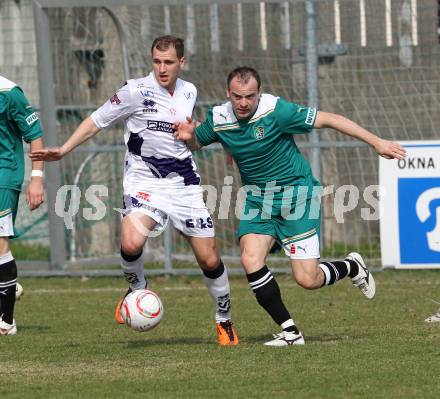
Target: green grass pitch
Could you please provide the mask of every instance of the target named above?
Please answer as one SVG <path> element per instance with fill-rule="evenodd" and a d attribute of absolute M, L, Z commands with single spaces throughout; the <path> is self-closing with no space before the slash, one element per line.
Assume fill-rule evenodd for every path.
<path fill-rule="evenodd" d="M 438 398 L 440 365 L 440 324 L 428 325 L 423 320 L 438 309 L 430 299 L 440 300 L 440 283 L 438 271 L 386 271 L 375 274 L 377 285 L 376 299 L 368 301 L 347 281 L 316 291 L 307 291 L 297 287 L 289 276 L 278 276 L 284 299 L 306 339 L 305 347 L 268 348 L 261 344 L 279 329 L 258 306 L 244 277 L 231 277 L 234 320 L 240 343 L 237 347 L 217 347 L 211 300 L 200 277 L 151 278 L 151 286 L 162 298 L 165 309 L 164 319 L 156 329 L 146 333 L 139 333 L 113 322 L 114 305 L 125 290 L 123 278 L 75 279 L 71 278 L 21 279 L 26 295 L 17 303 L 16 316 L 19 332 L 16 337 L 0 337 L 0 398 L 125 398 L 135 396 L 145 398 L 380 398 Z"/>

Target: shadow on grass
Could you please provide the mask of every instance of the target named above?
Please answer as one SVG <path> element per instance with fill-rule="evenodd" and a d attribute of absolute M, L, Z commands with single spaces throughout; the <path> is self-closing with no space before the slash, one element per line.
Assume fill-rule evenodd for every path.
<path fill-rule="evenodd" d="M 180 338 L 171 338 L 149 339 L 147 338 L 143 340 L 118 341 L 118 343 L 125 344 L 128 349 L 137 349 L 141 347 L 145 347 L 159 345 L 195 345 L 216 344 L 216 340 L 209 340 L 203 339 L 199 337 L 184 337 Z"/>
<path fill-rule="evenodd" d="M 308 342 L 308 341 L 315 342 L 330 342 L 341 341 L 345 341 L 349 339 L 355 339 L 360 338 L 360 336 L 356 336 L 338 335 L 324 334 L 320 336 L 304 336 L 305 341 Z"/>
<path fill-rule="evenodd" d="M 48 331 L 52 328 L 48 326 L 34 325 L 18 325 L 18 329 L 21 331 L 30 331 L 41 332 Z"/>
<path fill-rule="evenodd" d="M 332 342 L 343 341 L 355 338 L 359 338 L 359 336 L 354 337 L 350 337 L 346 335 L 336 335 L 324 334 L 320 336 L 304 336 L 305 342 Z M 260 344 L 268 341 L 274 338 L 269 334 L 265 335 L 249 336 L 241 336 L 241 343 L 250 343 L 254 344 L 256 343 Z"/>
<path fill-rule="evenodd" d="M 116 341 L 120 344 L 126 345 L 127 349 L 137 349 L 142 347 L 146 347 L 158 345 L 217 345 L 216 339 L 209 340 L 198 337 L 175 337 L 173 338 L 140 339 L 125 341 Z M 357 339 L 361 337 L 359 335 L 355 336 L 339 335 L 324 334 L 320 336 L 304 336 L 306 342 L 319 342 L 323 343 L 328 342 L 339 342 L 346 341 L 350 339 Z M 245 344 L 262 344 L 272 338 L 270 334 L 264 334 L 266 335 L 244 336 L 240 336 L 240 343 Z"/>

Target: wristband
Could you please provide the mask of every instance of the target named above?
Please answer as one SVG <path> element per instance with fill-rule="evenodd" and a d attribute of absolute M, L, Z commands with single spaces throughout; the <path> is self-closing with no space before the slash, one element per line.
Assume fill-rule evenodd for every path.
<path fill-rule="evenodd" d="M 43 177 L 43 171 L 41 170 L 32 170 L 31 175 L 31 177 Z"/>

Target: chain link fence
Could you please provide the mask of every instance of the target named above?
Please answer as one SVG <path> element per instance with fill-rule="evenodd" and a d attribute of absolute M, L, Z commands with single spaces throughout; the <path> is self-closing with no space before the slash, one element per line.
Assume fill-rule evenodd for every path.
<path fill-rule="evenodd" d="M 238 65 L 251 65 L 262 74 L 263 90 L 304 105 L 308 103 L 305 57 L 305 1 L 242 2 L 220 1 L 208 4 L 203 1 L 152 2 L 148 7 L 120 1 L 118 6 L 88 7 L 79 1 L 58 1 L 60 7 L 48 8 L 56 104 L 57 142 L 63 143 L 79 123 L 118 89 L 128 77 L 141 77 L 151 69 L 149 45 L 156 36 L 171 33 L 185 38 L 188 63 L 182 77 L 195 83 L 199 93 L 196 115 L 201 119 L 209 106 L 225 101 L 225 78 L 230 69 Z M 342 114 L 383 137 L 395 140 L 433 139 L 438 137 L 440 90 L 438 20 L 438 0 L 314 0 L 317 37 L 319 109 Z M 113 209 L 122 207 L 123 139 L 120 125 L 102 132 L 76 152 L 61 160 L 61 184 L 76 184 L 80 193 L 80 204 L 62 243 L 49 240 L 47 206 L 31 214 L 21 199 L 18 226 L 24 233 L 17 246 L 37 245 L 34 256 L 44 258 L 49 252 L 50 246 L 65 246 L 68 263 L 65 272 L 99 270 L 103 273 L 117 271 L 118 262 L 120 214 Z M 306 157 L 311 157 L 314 149 L 319 148 L 321 181 L 331 192 L 323 198 L 323 255 L 327 258 L 338 257 L 357 247 L 374 266 L 380 266 L 379 221 L 362 218 L 362 208 L 374 212 L 377 193 L 370 193 L 368 188 L 378 184 L 378 159 L 374 151 L 332 131 L 319 132 L 319 145 L 311 148 L 307 137 L 299 137 L 299 143 Z M 37 109 L 39 105 L 36 52 L 31 0 L 3 0 L 0 6 L 0 61 L 2 74 L 21 85 Z M 224 152 L 216 147 L 194 154 L 204 184 L 217 188 L 217 200 L 212 208 L 221 253 L 229 260 L 238 262 L 239 249 L 235 237 L 238 221 L 235 214 L 237 190 L 241 185 L 237 168 L 226 166 Z M 163 258 L 170 250 L 176 268 L 177 260 L 193 261 L 190 249 L 181 235 L 173 230 L 168 237 L 171 246 L 164 245 L 165 235 L 150 240 L 148 248 L 154 267 L 163 272 Z M 86 220 L 83 209 L 92 207 L 85 194 L 95 186 L 107 187 L 107 192 L 97 195 L 107 211 L 100 220 Z M 344 189 L 349 186 L 358 191 L 359 205 L 348 211 L 347 196 L 357 194 Z M 219 208 L 229 205 L 227 217 L 219 217 Z M 228 187 L 232 187 L 230 203 L 224 203 Z M 43 264 L 32 263 L 35 270 L 43 272 Z"/>

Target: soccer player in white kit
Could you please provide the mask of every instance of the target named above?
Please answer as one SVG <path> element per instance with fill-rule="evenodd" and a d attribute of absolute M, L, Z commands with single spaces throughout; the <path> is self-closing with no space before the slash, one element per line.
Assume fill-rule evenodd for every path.
<path fill-rule="evenodd" d="M 208 290 L 214 301 L 216 309 L 215 317 L 217 325 L 218 341 L 219 345 L 237 345 L 238 339 L 231 322 L 230 289 L 227 272 L 216 248 L 214 224 L 204 202 L 198 173 L 190 151 L 184 143 L 174 138 L 173 123 L 182 122 L 192 115 L 197 95 L 196 86 L 177 77 L 185 62 L 183 40 L 173 36 L 163 36 L 155 39 L 151 48 L 153 71 L 146 77 L 129 80 L 104 104 L 83 121 L 69 139 L 61 147 L 45 149 L 30 153 L 33 160 L 55 161 L 60 159 L 82 143 L 113 123 L 121 120 L 124 124 L 124 138 L 126 150 L 123 186 L 124 190 L 124 215 L 121 224 L 121 267 L 130 286 L 128 292 L 148 287 L 144 274 L 142 251 L 150 231 L 164 229 L 168 220 L 186 237 L 203 272 Z M 121 301 L 117 304 L 115 318 L 118 323 L 123 323 L 120 313 Z"/>

